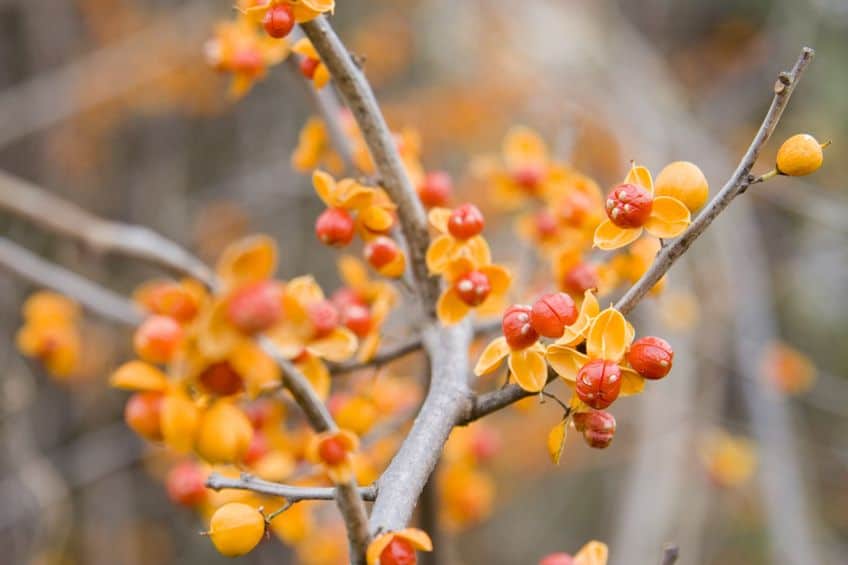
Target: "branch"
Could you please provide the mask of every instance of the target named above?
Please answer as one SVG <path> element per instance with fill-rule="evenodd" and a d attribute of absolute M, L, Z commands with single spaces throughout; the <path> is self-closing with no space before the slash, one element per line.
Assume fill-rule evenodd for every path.
<path fill-rule="evenodd" d="M 814 50 L 805 46 L 791 71 L 780 73 L 774 88 L 774 97 L 761 126 L 734 173 L 721 190 L 698 216 L 684 234 L 670 245 L 662 249 L 647 272 L 628 291 L 614 306 L 624 314 L 629 313 L 682 255 L 688 250 L 691 245 L 729 204 L 735 197 L 744 192 L 755 179 L 750 177 L 750 172 L 757 159 L 762 148 L 771 136 L 779 121 L 799 80 L 814 56 Z"/>
<path fill-rule="evenodd" d="M 337 487 L 308 487 L 287 485 L 263 480 L 252 475 L 244 473 L 238 478 L 228 478 L 214 472 L 206 479 L 206 487 L 217 491 L 224 489 L 246 490 L 262 494 L 281 497 L 290 502 L 296 502 L 304 500 L 334 500 L 336 497 Z M 372 486 L 357 488 L 358 495 L 364 500 L 373 500 L 376 495 L 376 489 Z"/>
<path fill-rule="evenodd" d="M 420 338 L 414 337 L 391 347 L 384 349 L 379 352 L 371 359 L 363 362 L 355 361 L 337 364 L 331 367 L 333 375 L 343 374 L 373 367 L 378 367 L 390 362 L 421 350 L 422 348 L 422 343 Z"/>
<path fill-rule="evenodd" d="M 193 277 L 211 286 L 213 275 L 208 267 L 178 244 L 145 227 L 104 220 L 63 199 L 57 197 L 33 184 L 0 170 L 0 208 L 31 221 L 48 230 L 80 240 L 89 247 L 100 252 L 114 252 L 138 258 L 161 266 L 171 271 Z"/>
<path fill-rule="evenodd" d="M 0 267 L 35 284 L 66 294 L 90 310 L 109 319 L 132 326 L 138 325 L 142 319 L 142 313 L 128 300 L 114 292 L 70 271 L 43 259 L 34 253 L 16 244 L 4 237 L 0 237 Z"/>
<path fill-rule="evenodd" d="M 625 315 L 633 310 L 646 295 L 722 211 L 726 209 L 732 200 L 747 189 L 749 185 L 758 180 L 749 174 L 762 148 L 772 135 L 800 79 L 814 55 L 813 49 L 805 46 L 791 71 L 781 73 L 775 85 L 773 100 L 755 137 L 733 174 L 723 187 L 698 216 L 682 236 L 661 250 L 649 269 L 625 294 L 614 306 Z M 512 384 L 499 390 L 476 396 L 471 402 L 466 413 L 458 419 L 458 425 L 465 425 L 477 419 L 502 409 L 517 401 L 532 395 L 516 385 Z M 548 383 L 557 378 L 556 374 L 549 370 Z"/>
<path fill-rule="evenodd" d="M 338 88 L 355 118 L 368 146 L 383 185 L 396 205 L 399 219 L 409 252 L 409 262 L 422 304 L 427 312 L 432 317 L 439 292 L 439 281 L 435 278 L 430 278 L 425 259 L 429 238 L 427 223 L 424 210 L 409 179 L 398 152 L 394 137 L 389 129 L 370 86 L 363 73 L 324 17 L 319 17 L 301 26 L 330 72 Z"/>

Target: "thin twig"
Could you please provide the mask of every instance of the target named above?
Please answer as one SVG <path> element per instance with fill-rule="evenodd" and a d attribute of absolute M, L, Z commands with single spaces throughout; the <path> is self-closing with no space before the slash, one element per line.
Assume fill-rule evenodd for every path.
<path fill-rule="evenodd" d="M 682 236 L 662 249 L 647 272 L 638 280 L 614 306 L 625 315 L 634 309 L 646 295 L 712 222 L 751 182 L 750 172 L 762 148 L 774 131 L 797 84 L 814 55 L 814 50 L 805 46 L 790 73 L 781 73 L 775 86 L 773 100 L 760 127 L 751 144 L 733 174 L 720 191 L 694 221 Z M 468 409 L 457 421 L 460 426 L 504 408 L 534 393 L 528 393 L 513 383 L 499 390 L 476 396 L 470 402 Z M 555 379 L 557 374 L 549 370 L 548 383 Z"/>
<path fill-rule="evenodd" d="M 87 279 L 44 259 L 4 237 L 0 237 L 0 267 L 37 285 L 60 292 L 72 298 L 93 312 L 115 321 L 132 326 L 139 324 L 142 319 L 142 313 L 131 302 L 120 295 Z"/>
<path fill-rule="evenodd" d="M 243 474 L 238 478 L 225 477 L 217 473 L 213 473 L 208 476 L 206 483 L 207 488 L 215 490 L 230 489 L 245 490 L 268 495 L 282 497 L 291 502 L 306 500 L 335 500 L 337 487 L 315 487 L 295 486 L 266 481 L 249 474 Z M 367 487 L 359 487 L 357 491 L 363 500 L 373 500 L 376 495 L 376 489 L 372 486 Z"/>

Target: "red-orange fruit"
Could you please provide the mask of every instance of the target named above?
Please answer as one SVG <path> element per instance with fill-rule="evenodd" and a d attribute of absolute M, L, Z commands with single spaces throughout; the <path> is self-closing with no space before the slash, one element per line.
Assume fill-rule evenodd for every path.
<path fill-rule="evenodd" d="M 307 57 L 303 57 L 299 64 L 299 68 L 301 73 L 305 78 L 312 79 L 314 76 L 317 68 L 320 63 L 320 60 Z"/>
<path fill-rule="evenodd" d="M 427 207 L 444 206 L 450 201 L 453 191 L 453 184 L 450 175 L 444 171 L 433 171 L 428 173 L 418 187 L 417 191 L 422 204 Z"/>
<path fill-rule="evenodd" d="M 199 465 L 192 461 L 184 461 L 171 469 L 166 478 L 165 484 L 169 498 L 174 502 L 181 505 L 192 507 L 199 505 L 206 499 L 207 495 L 205 484 L 205 474 Z"/>
<path fill-rule="evenodd" d="M 605 205 L 607 216 L 617 226 L 623 228 L 637 228 L 643 226 L 650 216 L 654 199 L 649 192 L 642 187 L 632 184 L 621 184 L 612 189 L 607 197 Z"/>
<path fill-rule="evenodd" d="M 573 565 L 574 563 L 572 556 L 566 553 L 555 553 L 547 555 L 540 560 L 539 565 Z"/>
<path fill-rule="evenodd" d="M 151 363 L 166 363 L 170 361 L 178 349 L 183 337 L 183 330 L 177 321 L 167 316 L 154 315 L 147 318 L 136 330 L 133 341 L 135 351 L 142 359 Z"/>
<path fill-rule="evenodd" d="M 635 341 L 632 345 L 626 359 L 633 369 L 645 378 L 655 380 L 665 377 L 671 371 L 673 360 L 673 350 L 667 341 L 659 337 L 649 336 Z"/>
<path fill-rule="evenodd" d="M 384 236 L 379 236 L 368 243 L 364 250 L 364 255 L 369 264 L 376 269 L 381 269 L 395 260 L 400 252 L 400 250 L 396 243 L 391 238 Z"/>
<path fill-rule="evenodd" d="M 535 343 L 539 338 L 538 334 L 533 328 L 530 322 L 531 307 L 526 305 L 512 305 L 505 311 L 502 322 L 502 332 L 509 346 L 513 349 L 523 349 Z"/>
<path fill-rule="evenodd" d="M 576 391 L 579 398 L 589 406 L 598 410 L 605 409 L 617 399 L 621 389 L 621 370 L 615 362 L 598 359 L 590 361 L 579 370 L 576 379 Z"/>
<path fill-rule="evenodd" d="M 369 334 L 373 326 L 372 316 L 370 310 L 367 306 L 356 304 L 351 304 L 341 309 L 342 323 L 355 334 L 361 338 Z"/>
<path fill-rule="evenodd" d="M 260 281 L 237 290 L 230 298 L 227 307 L 227 314 L 230 321 L 240 330 L 246 333 L 251 334 L 267 330 L 278 322 L 283 317 L 283 312 L 280 287 L 273 281 Z"/>
<path fill-rule="evenodd" d="M 350 214 L 345 210 L 340 208 L 328 208 L 318 216 L 315 226 L 315 231 L 316 235 L 321 242 L 327 245 L 339 247 L 347 245 L 352 241 L 355 231 L 354 221 Z"/>
<path fill-rule="evenodd" d="M 211 393 L 221 396 L 229 396 L 241 392 L 244 387 L 242 378 L 235 370 L 229 362 L 225 361 L 212 363 L 203 370 L 198 377 L 199 381 L 204 388 Z"/>
<path fill-rule="evenodd" d="M 614 416 L 608 412 L 604 411 L 593 411 L 591 412 L 579 413 L 574 416 L 574 423 L 577 430 L 582 432 L 585 441 L 590 447 L 600 449 L 608 447 L 611 443 L 614 437 L 616 429 L 616 422 Z"/>
<path fill-rule="evenodd" d="M 487 275 L 480 271 L 471 271 L 459 277 L 454 283 L 454 287 L 463 302 L 472 307 L 479 306 L 487 299 L 491 292 L 491 284 Z"/>
<path fill-rule="evenodd" d="M 532 193 L 537 190 L 544 176 L 544 172 L 541 167 L 533 165 L 529 165 L 516 169 L 512 174 L 514 182 L 527 192 Z"/>
<path fill-rule="evenodd" d="M 414 565 L 418 562 L 415 550 L 411 543 L 405 539 L 395 536 L 380 554 L 380 565 Z"/>
<path fill-rule="evenodd" d="M 253 434 L 247 451 L 243 459 L 244 462 L 248 464 L 252 464 L 256 462 L 266 455 L 270 451 L 270 447 L 264 432 L 256 430 Z"/>
<path fill-rule="evenodd" d="M 453 210 L 449 217 L 447 226 L 449 233 L 458 239 L 468 239 L 480 234 L 484 228 L 485 222 L 483 214 L 474 204 L 466 203 Z"/>
<path fill-rule="evenodd" d="M 566 272 L 563 277 L 561 283 L 561 288 L 565 291 L 576 296 L 583 296 L 586 290 L 597 290 L 599 283 L 599 276 L 596 268 L 592 265 L 588 263 L 579 263 Z"/>
<path fill-rule="evenodd" d="M 130 396 L 125 406 L 124 418 L 128 426 L 140 436 L 151 441 L 158 441 L 162 439 L 161 421 L 160 417 L 162 409 L 163 394 L 158 392 L 137 392 Z"/>
<path fill-rule="evenodd" d="M 269 36 L 279 39 L 287 36 L 291 31 L 295 23 L 295 19 L 292 7 L 287 4 L 279 3 L 273 5 L 268 9 L 263 17 L 262 22 L 263 27 Z"/>
<path fill-rule="evenodd" d="M 533 304 L 530 316 L 530 322 L 534 330 L 542 336 L 550 338 L 558 338 L 562 336 L 565 328 L 575 322 L 578 316 L 578 311 L 573 299 L 564 292 L 545 294 Z"/>
<path fill-rule="evenodd" d="M 341 440 L 340 439 L 333 437 L 322 440 L 318 448 L 318 454 L 321 460 L 328 465 L 333 466 L 341 464 L 345 459 L 348 452 Z"/>
<path fill-rule="evenodd" d="M 307 310 L 310 321 L 313 327 L 314 338 L 320 338 L 325 337 L 338 327 L 340 322 L 340 317 L 337 309 L 330 301 L 324 300 L 310 304 Z"/>

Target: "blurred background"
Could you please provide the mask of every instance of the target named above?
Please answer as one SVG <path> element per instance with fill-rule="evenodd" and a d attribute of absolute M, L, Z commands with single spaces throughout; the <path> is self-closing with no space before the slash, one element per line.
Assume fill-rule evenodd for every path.
<path fill-rule="evenodd" d="M 558 414 L 552 402 L 532 412 L 510 409 L 492 419 L 501 450 L 485 467 L 495 486 L 490 508 L 451 533 L 447 562 L 499 564 L 534 563 L 549 551 L 574 551 L 593 537 L 611 545 L 611 563 L 659 563 L 663 542 L 677 543 L 685 564 L 844 563 L 848 542 L 848 347 L 848 218 L 848 159 L 842 158 L 848 139 L 848 4 L 843 0 L 523 0 L 339 0 L 333 23 L 352 51 L 360 55 L 392 127 L 419 130 L 425 167 L 451 171 L 461 197 L 486 204 L 485 194 L 467 180 L 472 156 L 499 152 L 502 136 L 514 123 L 536 128 L 557 156 L 589 174 L 605 189 L 623 177 L 632 158 L 656 171 L 672 160 L 691 160 L 702 166 L 714 193 L 732 173 L 768 106 L 775 76 L 794 62 L 803 44 L 818 52 L 756 171 L 768 170 L 781 139 L 802 131 L 833 142 L 821 171 L 808 179 L 781 178 L 751 190 L 724 214 L 672 272 L 667 292 L 637 309 L 636 327 L 668 337 L 677 352 L 673 375 L 645 394 L 615 405 L 619 433 L 610 449 L 594 452 L 573 437 L 558 468 L 549 463 L 543 439 Z M 313 110 L 300 78 L 280 65 L 237 103 L 227 99 L 227 79 L 205 66 L 202 47 L 218 21 L 233 16 L 227 1 L 89 0 L 0 0 L 0 168 L 36 183 L 102 217 L 149 226 L 212 261 L 226 243 L 246 233 L 266 232 L 281 242 L 281 278 L 311 272 L 329 288 L 338 283 L 333 252 L 317 244 L 312 225 L 321 208 L 308 179 L 289 165 L 299 131 Z M 23 300 L 34 288 L 3 272 L 0 295 L 0 563 L 77 564 L 224 563 L 200 532 L 205 526 L 195 514 L 170 503 L 144 445 L 122 423 L 125 395 L 106 386 L 107 373 L 130 355 L 130 331 L 88 315 L 84 326 L 85 352 L 79 378 L 57 383 L 13 348 Z M 5 213 L 0 216 L 3 234 L 32 250 L 126 295 L 157 270 L 120 256 L 103 256 Z M 487 226 L 497 259 L 516 263 L 524 251 L 513 242 L 510 219 L 502 216 Z M 295 563 L 292 553 L 274 539 L 241 561 L 248 563 Z"/>

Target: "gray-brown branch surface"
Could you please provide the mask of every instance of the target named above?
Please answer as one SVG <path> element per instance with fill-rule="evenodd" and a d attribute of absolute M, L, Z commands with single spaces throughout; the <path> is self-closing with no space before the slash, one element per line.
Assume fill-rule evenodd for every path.
<path fill-rule="evenodd" d="M 266 481 L 249 474 L 243 474 L 237 478 L 226 477 L 216 473 L 211 473 L 207 479 L 206 486 L 211 489 L 216 490 L 228 489 L 247 490 L 258 493 L 285 498 L 288 502 L 296 502 L 304 500 L 335 500 L 338 490 L 334 487 L 313 487 L 286 485 L 274 482 Z M 367 487 L 360 487 L 356 491 L 363 500 L 373 500 L 376 495 L 376 489 L 372 486 Z"/>

